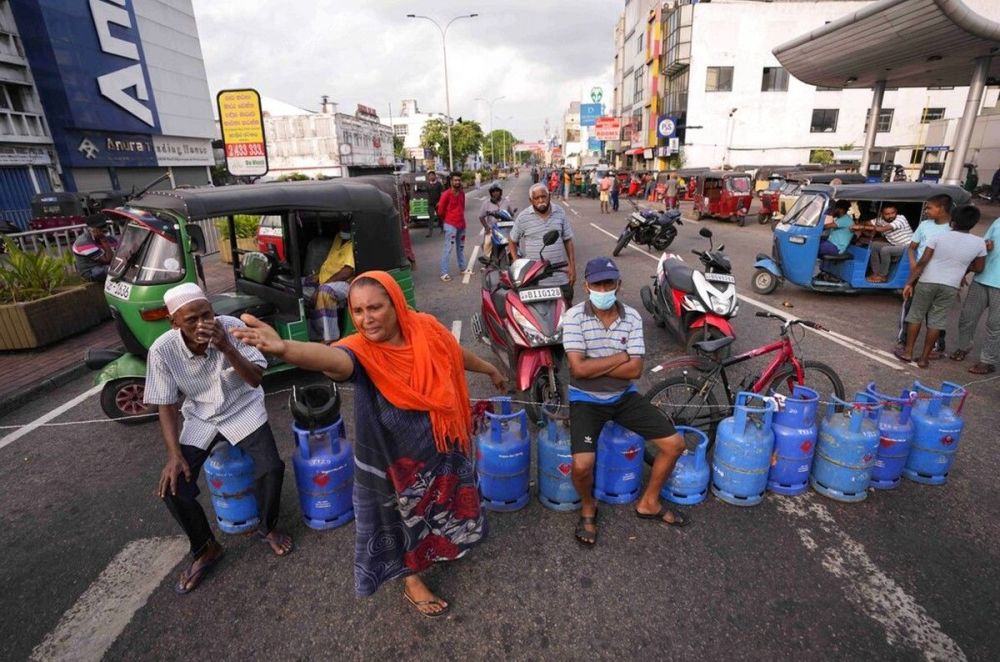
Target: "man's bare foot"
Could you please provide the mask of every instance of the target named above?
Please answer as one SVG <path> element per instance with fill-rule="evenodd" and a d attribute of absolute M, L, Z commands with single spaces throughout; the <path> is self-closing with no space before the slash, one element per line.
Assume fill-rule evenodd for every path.
<path fill-rule="evenodd" d="M 294 547 L 291 537 L 286 534 L 273 530 L 269 534 L 261 536 L 262 541 L 269 545 L 276 556 L 284 556 L 290 553 Z"/>
<path fill-rule="evenodd" d="M 404 596 L 420 614 L 430 617 L 442 616 L 449 608 L 449 604 L 444 600 L 436 596 L 418 576 L 411 575 L 404 578 Z"/>

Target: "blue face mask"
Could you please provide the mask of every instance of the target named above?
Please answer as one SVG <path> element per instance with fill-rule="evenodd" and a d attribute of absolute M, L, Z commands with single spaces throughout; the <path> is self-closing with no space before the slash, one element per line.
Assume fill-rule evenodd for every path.
<path fill-rule="evenodd" d="M 593 290 L 588 290 L 589 294 L 589 299 L 593 306 L 600 310 L 608 310 L 616 303 L 616 290 L 604 292 Z"/>

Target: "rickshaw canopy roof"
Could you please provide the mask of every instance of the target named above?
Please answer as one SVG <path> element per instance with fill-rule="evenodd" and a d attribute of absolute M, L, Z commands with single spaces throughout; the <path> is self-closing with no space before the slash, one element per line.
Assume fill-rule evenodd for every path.
<path fill-rule="evenodd" d="M 700 179 L 710 178 L 711 179 L 720 179 L 736 177 L 744 177 L 749 178 L 750 174 L 745 172 L 729 171 L 705 171 L 697 174 Z"/>
<path fill-rule="evenodd" d="M 879 184 L 847 184 L 835 186 L 820 184 L 812 184 L 802 189 L 801 193 L 823 193 L 834 199 L 858 201 L 923 202 L 936 195 L 949 195 L 955 204 L 960 205 L 967 204 L 971 198 L 970 194 L 959 186 L 938 184 L 923 182 L 892 182 Z"/>

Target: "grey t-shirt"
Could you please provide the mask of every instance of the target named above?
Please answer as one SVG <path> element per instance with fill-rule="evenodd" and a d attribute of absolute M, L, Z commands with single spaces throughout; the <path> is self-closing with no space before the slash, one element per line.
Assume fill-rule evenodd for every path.
<path fill-rule="evenodd" d="M 978 257 L 987 256 L 985 241 L 980 237 L 962 232 L 952 231 L 936 235 L 927 240 L 926 247 L 933 250 L 933 254 L 919 277 L 919 282 L 939 284 L 958 288 L 970 264 Z"/>
<path fill-rule="evenodd" d="M 573 238 L 573 232 L 562 207 L 556 204 L 550 204 L 550 211 L 547 217 L 543 218 L 530 206 L 520 212 L 516 218 L 510 234 L 510 239 L 518 243 L 518 253 L 522 257 L 536 260 L 541 250 L 543 257 L 553 263 L 565 263 L 569 260 L 563 242 Z M 558 271 L 548 278 L 539 282 L 543 285 L 563 285 L 569 282 L 568 272 Z M 559 230 L 561 239 L 543 250 L 543 237 L 549 230 Z"/>

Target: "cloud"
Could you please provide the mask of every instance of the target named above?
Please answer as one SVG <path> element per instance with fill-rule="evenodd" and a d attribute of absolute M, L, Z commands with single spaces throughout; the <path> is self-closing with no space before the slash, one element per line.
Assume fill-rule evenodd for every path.
<path fill-rule="evenodd" d="M 479 121 L 489 130 L 489 108 L 476 97 L 506 97 L 494 104 L 494 128 L 508 128 L 527 141 L 541 138 L 546 118 L 555 131 L 570 101 L 588 98 L 591 87 L 603 86 L 605 103 L 610 100 L 613 59 L 613 30 L 623 3 L 610 0 L 518 0 L 476 2 L 443 0 L 434 3 L 385 0 L 357 2 L 333 0 L 193 0 L 211 92 L 232 87 L 254 87 L 263 94 L 301 107 L 317 109 L 321 95 L 329 95 L 344 112 L 352 112 L 358 103 L 376 108 L 387 123 L 390 108 L 398 114 L 401 100 L 414 97 L 423 111 L 446 112 L 440 32 L 429 21 L 405 18 L 408 13 L 427 14 L 443 25 L 453 16 L 477 12 L 480 17 L 453 22 L 447 37 L 451 115 Z"/>

